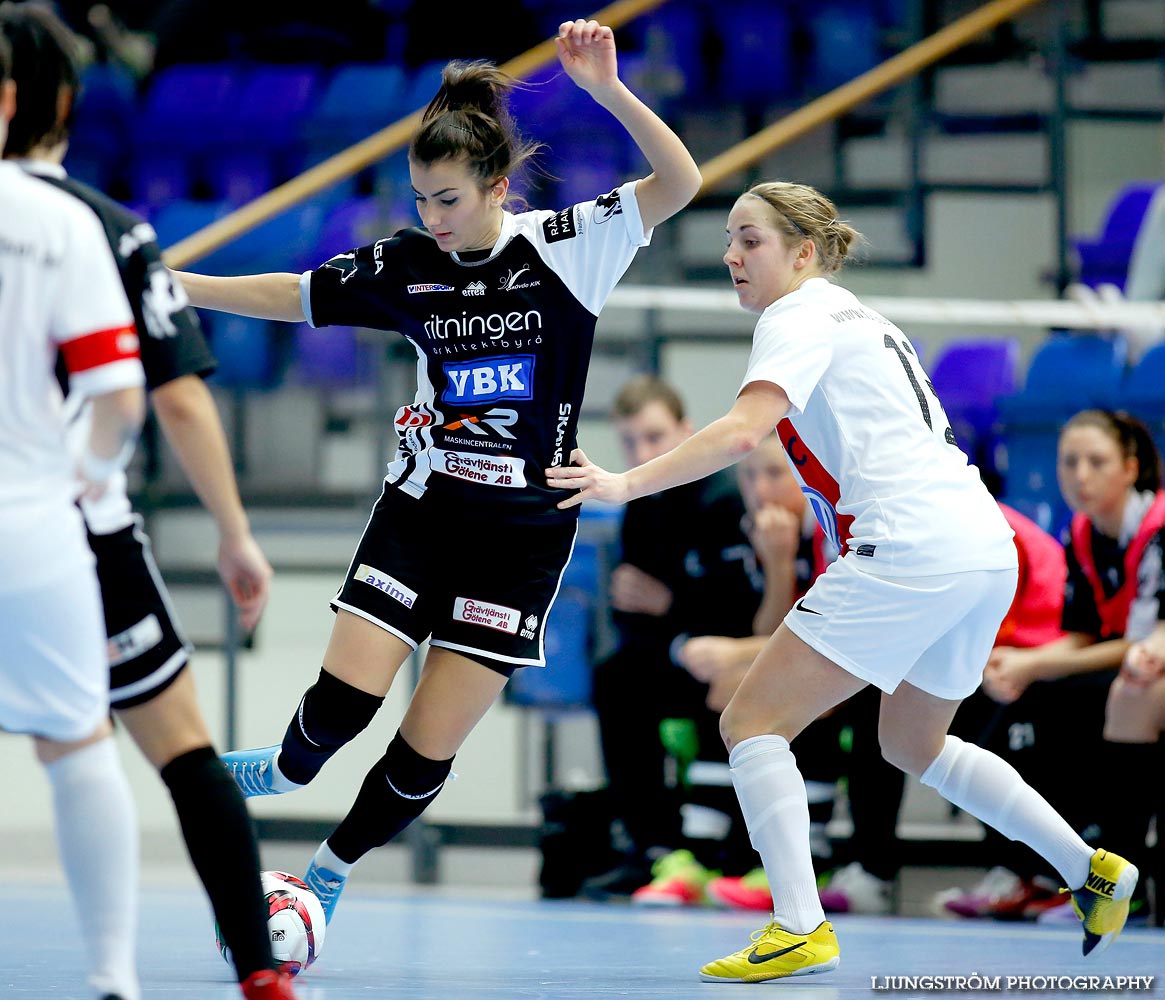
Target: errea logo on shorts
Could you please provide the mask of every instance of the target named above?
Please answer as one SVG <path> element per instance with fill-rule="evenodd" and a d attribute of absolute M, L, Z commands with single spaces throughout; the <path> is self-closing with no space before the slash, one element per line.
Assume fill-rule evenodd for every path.
<path fill-rule="evenodd" d="M 352 578 L 372 586 L 388 596 L 409 608 L 413 607 L 418 594 L 388 574 L 362 563 L 357 569 Z"/>
<path fill-rule="evenodd" d="M 459 621 L 513 634 L 517 633 L 521 616 L 520 612 L 516 609 L 468 598 L 459 597 L 454 600 L 453 619 Z"/>

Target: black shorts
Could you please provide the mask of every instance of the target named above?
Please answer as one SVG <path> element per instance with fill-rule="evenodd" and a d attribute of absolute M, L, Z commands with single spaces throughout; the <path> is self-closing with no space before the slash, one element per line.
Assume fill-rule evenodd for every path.
<path fill-rule="evenodd" d="M 519 666 L 545 666 L 545 625 L 574 545 L 578 521 L 542 524 L 502 524 L 472 508 L 452 508 L 409 496 L 387 486 L 375 505 L 343 583 L 331 603 L 333 607 L 354 613 L 398 636 L 415 649 L 425 638 L 434 646 L 451 649 L 508 676 Z"/>
<path fill-rule="evenodd" d="M 129 708 L 147 702 L 171 685 L 188 663 L 190 648 L 180 631 L 163 582 L 153 558 L 149 539 L 137 519 L 134 524 L 111 534 L 97 535 L 89 532 L 88 541 L 94 553 L 104 609 L 110 671 L 110 704 L 115 709 Z"/>

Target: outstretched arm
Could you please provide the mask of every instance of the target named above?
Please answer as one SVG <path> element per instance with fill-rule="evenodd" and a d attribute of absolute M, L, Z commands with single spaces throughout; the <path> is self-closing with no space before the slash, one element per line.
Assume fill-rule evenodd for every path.
<path fill-rule="evenodd" d="M 204 275 L 191 272 L 172 272 L 175 278 L 180 280 L 192 304 L 197 307 L 257 318 L 301 323 L 306 319 L 301 302 L 299 286 L 300 275 L 289 273 L 272 273 L 231 277 Z"/>
<path fill-rule="evenodd" d="M 620 81 L 617 70 L 616 48 L 612 29 L 597 22 L 580 20 L 561 24 L 556 42 L 560 63 L 573 81 L 616 117 L 639 147 L 653 171 L 636 187 L 636 197 L 645 230 L 665 221 L 686 205 L 698 191 L 702 180 L 698 167 L 679 137 Z"/>
<path fill-rule="evenodd" d="M 548 485 L 578 492 L 557 505 L 563 510 L 590 499 L 620 503 L 703 478 L 732 464 L 753 450 L 787 412 L 790 404 L 785 391 L 772 382 L 750 382 L 741 392 L 729 413 L 706 426 L 669 452 L 624 473 L 611 473 L 591 463 L 579 448 L 570 456 L 575 465 L 546 469 Z"/>

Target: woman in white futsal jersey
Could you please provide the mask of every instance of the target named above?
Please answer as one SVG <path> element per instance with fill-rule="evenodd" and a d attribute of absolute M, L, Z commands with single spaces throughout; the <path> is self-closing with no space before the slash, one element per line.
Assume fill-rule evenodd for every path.
<path fill-rule="evenodd" d="M 1084 954 L 1101 951 L 1122 929 L 1138 870 L 1120 856 L 1090 848 L 1008 763 L 946 733 L 959 702 L 977 687 L 999 626 L 1012 600 L 1018 572 L 1012 532 L 955 441 L 939 402 L 902 331 L 831 281 L 859 234 L 839 219 L 834 205 L 810 186 L 764 182 L 739 197 L 728 217 L 725 262 L 743 308 L 760 315 L 744 383 L 731 410 L 669 453 L 624 474 L 609 474 L 575 451 L 575 465 L 547 470 L 548 482 L 580 492 L 559 504 L 564 508 L 589 499 L 622 502 L 707 475 L 749 453 L 775 426 L 823 528 L 843 553 L 798 601 L 750 669 L 720 721 L 742 810 L 773 890 L 773 920 L 743 950 L 702 967 L 708 981 L 757 981 L 832 970 L 839 962 L 838 943 L 819 903 L 809 848 L 807 796 L 789 744 L 811 721 L 871 683 L 883 690 L 879 734 L 884 757 L 966 811 L 1043 855 L 1063 877 L 1084 920 Z"/>
<path fill-rule="evenodd" d="M 98 583 L 76 499 L 82 488 L 96 496 L 119 474 L 130 456 L 144 416 L 144 376 L 133 317 L 98 222 L 86 208 L 7 163 L 0 163 L 0 637 L 0 730 L 31 734 L 51 787 L 59 854 L 73 900 L 87 957 L 88 995 L 106 1000 L 141 1000 L 134 960 L 138 873 L 137 823 L 132 794 L 117 755 L 108 716 L 109 693 Z M 87 439 L 78 457 L 67 450 L 64 405 L 52 368 L 59 349 L 78 392 L 91 400 L 92 418 Z M 20 99 L 10 73 L 12 48 L 0 32 L 0 148 Z M 60 947 L 76 947 L 76 934 L 62 926 Z M 14 926 L 20 915 L 6 913 L 6 926 Z M 5 810 L 20 809 L 8 792 Z"/>
<path fill-rule="evenodd" d="M 676 135 L 619 81 L 612 29 L 580 20 L 560 26 L 558 54 L 566 73 L 625 127 L 651 165 L 651 175 L 561 212 L 506 212 L 510 175 L 533 150 L 512 133 L 503 95 L 510 81 L 489 63 L 451 63 L 410 147 L 410 172 L 423 229 L 409 229 L 332 258 L 312 273 L 231 277 L 181 276 L 194 305 L 322 326 L 340 323 L 400 331 L 417 350 L 418 394 L 395 417 L 400 447 L 333 607 L 338 613 L 318 680 L 304 695 L 280 745 L 228 754 L 226 759 L 245 794 L 289 792 L 310 782 L 333 754 L 369 725 L 404 660 L 427 638 L 431 644 L 419 683 L 395 738 L 368 774 L 351 810 L 311 861 L 306 877 L 330 916 L 352 867 L 366 852 L 391 840 L 425 809 L 449 775 L 453 756 L 517 667 L 544 665 L 544 627 L 574 542 L 578 512 L 561 512 L 541 470 L 564 461 L 573 448 L 596 320 L 603 303 L 654 227 L 685 206 L 700 185 L 699 169 Z"/>

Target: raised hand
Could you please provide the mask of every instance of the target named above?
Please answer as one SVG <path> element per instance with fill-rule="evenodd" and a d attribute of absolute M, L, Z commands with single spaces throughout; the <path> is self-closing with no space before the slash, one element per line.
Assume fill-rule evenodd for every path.
<path fill-rule="evenodd" d="M 559 60 L 569 77 L 583 90 L 592 93 L 615 84 L 618 80 L 616 48 L 612 29 L 593 20 L 587 21 L 581 19 L 571 22 L 564 22 L 560 26 L 556 44 Z"/>
<path fill-rule="evenodd" d="M 577 505 L 586 500 L 597 500 L 618 504 L 625 503 L 629 496 L 625 476 L 621 473 L 611 473 L 592 463 L 581 449 L 576 448 L 570 455 L 571 465 L 554 467 L 545 470 L 548 485 L 555 488 L 579 490 L 576 494 L 564 500 L 557 505 L 559 509 L 566 509 Z"/>

